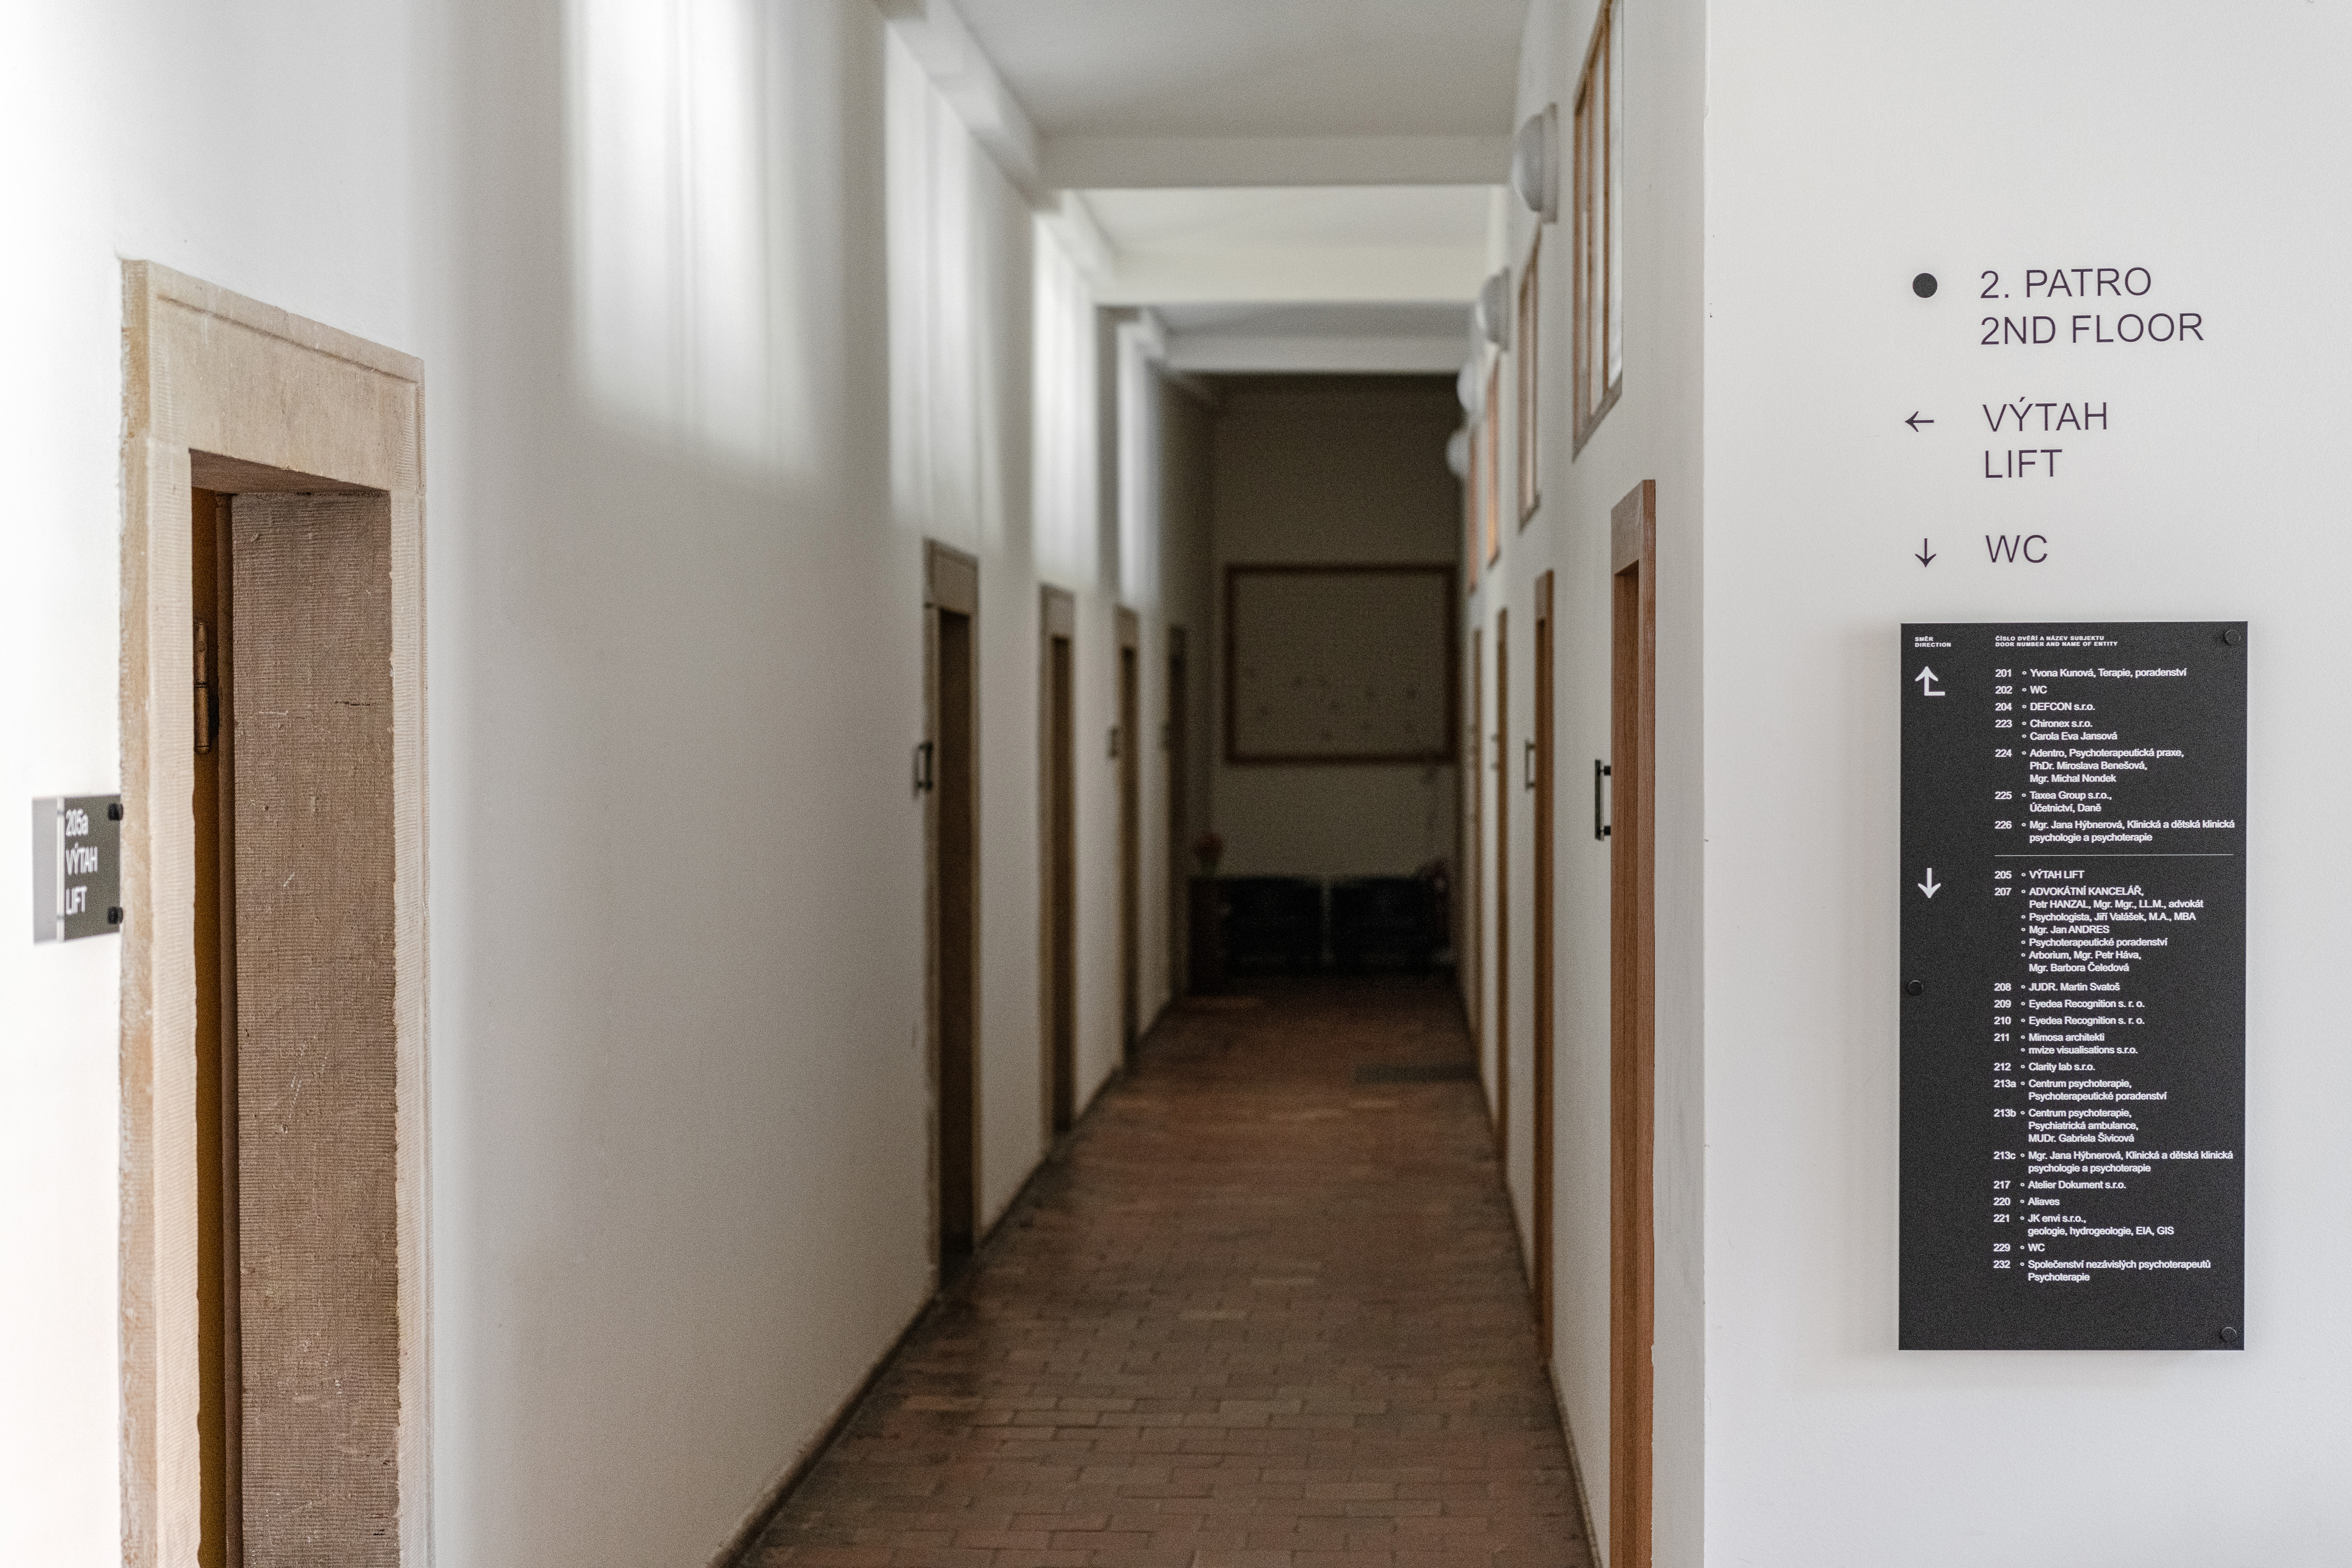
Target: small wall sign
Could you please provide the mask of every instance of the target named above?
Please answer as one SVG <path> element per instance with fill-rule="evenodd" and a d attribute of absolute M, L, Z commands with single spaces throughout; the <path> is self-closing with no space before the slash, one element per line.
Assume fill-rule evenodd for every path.
<path fill-rule="evenodd" d="M 120 880 L 121 800 L 120 795 L 74 797 L 43 797 L 33 801 L 34 858 L 34 936 L 37 943 L 119 933 L 123 921 Z"/>

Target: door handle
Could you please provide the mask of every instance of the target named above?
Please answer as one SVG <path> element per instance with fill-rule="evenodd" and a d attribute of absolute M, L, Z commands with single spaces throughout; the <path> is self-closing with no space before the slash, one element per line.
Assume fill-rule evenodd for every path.
<path fill-rule="evenodd" d="M 1524 742 L 1523 762 L 1523 783 L 1525 790 L 1531 791 L 1537 788 L 1538 769 L 1537 742 L 1531 739 Z"/>
<path fill-rule="evenodd" d="M 935 745 L 933 742 L 926 741 L 916 744 L 914 754 L 913 783 L 916 793 L 930 792 L 935 785 L 934 768 Z"/>
<path fill-rule="evenodd" d="M 1596 759 L 1594 763 L 1593 787 L 1593 815 L 1594 837 L 1596 840 L 1605 840 L 1612 836 L 1613 826 L 1603 819 L 1603 780 L 1612 777 L 1612 770 L 1607 763 Z"/>

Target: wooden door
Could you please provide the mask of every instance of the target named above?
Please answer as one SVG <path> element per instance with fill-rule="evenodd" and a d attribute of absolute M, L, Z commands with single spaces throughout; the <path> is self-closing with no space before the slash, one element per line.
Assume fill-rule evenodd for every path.
<path fill-rule="evenodd" d="M 1468 1024 L 1483 1068 L 1488 1035 L 1486 1020 L 1486 978 L 1484 969 L 1484 823 L 1485 772 L 1483 765 L 1485 657 L 1483 628 L 1473 629 L 1469 655 L 1470 686 L 1462 786 L 1468 812 L 1467 853 L 1464 858 L 1464 884 L 1460 891 L 1466 928 L 1466 949 L 1463 968 Z"/>
<path fill-rule="evenodd" d="M 932 704 L 929 763 L 935 1132 L 934 1163 L 938 1265 L 944 1277 L 970 1258 L 976 1245 L 978 1183 L 977 1052 L 978 717 L 976 668 L 977 564 L 971 557 L 933 543 L 930 553 Z"/>
<path fill-rule="evenodd" d="M 1612 510 L 1614 574 L 1612 578 L 1611 912 L 1611 1368 L 1610 1563 L 1612 1568 L 1650 1568 L 1652 1542 L 1653 1352 L 1654 1318 L 1654 826 L 1655 550 L 1654 483 L 1644 480 Z"/>
<path fill-rule="evenodd" d="M 224 1246 L 206 1249 L 222 1268 L 222 1372 L 236 1406 L 233 1535 L 246 1562 L 384 1568 L 396 1562 L 403 1408 L 397 1121 L 402 1068 L 396 978 L 397 918 L 391 506 L 381 495 L 250 489 L 232 498 L 215 604 L 225 604 L 226 775 L 217 799 L 229 812 L 214 865 L 232 897 L 210 900 L 236 968 L 220 984 L 217 1104 L 236 1113 L 217 1135 L 221 1202 L 234 1190 L 234 1274 Z M 233 1355 L 226 1353 L 228 1291 L 236 1291 Z"/>
<path fill-rule="evenodd" d="M 201 1501 L 198 1568 L 235 1568 L 242 1560 L 242 1358 L 239 1346 L 238 1163 L 236 1030 L 235 797 L 231 659 L 232 574 L 226 495 L 199 488 L 193 491 L 191 553 L 194 658 L 191 742 L 194 753 L 194 823 L 196 1010 L 198 1411 Z"/>
<path fill-rule="evenodd" d="M 1113 744 L 1117 747 L 1118 812 L 1119 957 L 1123 1053 L 1130 1058 L 1139 1036 L 1139 950 L 1140 743 L 1138 734 L 1139 721 L 1139 626 L 1133 612 L 1121 607 L 1118 612 L 1118 718 Z"/>
<path fill-rule="evenodd" d="M 1505 1185 L 1509 1186 L 1508 1146 L 1510 1127 L 1508 879 L 1509 851 L 1509 780 L 1507 776 L 1508 658 L 1507 610 L 1500 607 L 1496 611 L 1494 757 L 1495 846 L 1491 863 L 1494 869 L 1494 952 L 1495 1135 L 1496 1158 Z"/>
<path fill-rule="evenodd" d="M 1166 854 L 1168 972 L 1171 992 L 1190 968 L 1188 952 L 1190 850 L 1189 778 L 1189 689 L 1188 640 L 1184 627 L 1170 627 L 1167 632 L 1167 717 L 1163 752 L 1168 822 Z"/>
<path fill-rule="evenodd" d="M 1069 1131 L 1076 1120 L 1076 930 L 1074 600 L 1066 592 L 1048 588 L 1044 598 L 1044 795 L 1045 931 L 1046 1122 L 1052 1137 Z"/>
<path fill-rule="evenodd" d="M 1533 786 L 1532 924 L 1532 1297 L 1542 1357 L 1549 1363 L 1553 1338 L 1554 1292 L 1554 1084 L 1553 1076 L 1555 970 L 1554 868 L 1554 663 L 1553 573 L 1547 571 L 1538 578 L 1535 588 L 1533 717 L 1530 783 Z"/>

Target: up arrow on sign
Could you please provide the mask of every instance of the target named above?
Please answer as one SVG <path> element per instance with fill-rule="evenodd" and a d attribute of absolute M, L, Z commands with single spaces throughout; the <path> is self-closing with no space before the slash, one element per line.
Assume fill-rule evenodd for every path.
<path fill-rule="evenodd" d="M 1913 679 L 1922 686 L 1924 695 L 1929 697 L 1940 697 L 1947 694 L 1937 688 L 1937 683 L 1939 679 L 1930 668 L 1923 667 L 1922 670 Z"/>

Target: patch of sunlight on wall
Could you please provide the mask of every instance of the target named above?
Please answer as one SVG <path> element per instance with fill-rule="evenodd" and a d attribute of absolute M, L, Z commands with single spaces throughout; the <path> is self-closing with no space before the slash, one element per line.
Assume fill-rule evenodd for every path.
<path fill-rule="evenodd" d="M 1160 596 L 1160 399 L 1163 394 L 1155 363 L 1164 353 L 1164 340 L 1149 311 L 1139 320 L 1122 323 L 1118 331 L 1118 390 L 1119 598 L 1132 608 L 1157 608 Z"/>
<path fill-rule="evenodd" d="M 894 29 L 887 43 L 887 162 L 894 509 L 901 525 L 963 546 L 976 545 L 994 510 L 982 481 L 988 468 L 983 416 L 988 406 L 981 332 L 987 309 L 981 292 L 990 273 L 980 247 L 976 210 L 983 155 L 953 110 Z"/>
<path fill-rule="evenodd" d="M 1072 586 L 1094 586 L 1098 572 L 1097 391 L 1094 300 L 1079 265 L 1066 248 L 1055 224 L 1042 216 L 1034 221 L 1034 463 L 1035 549 L 1041 574 Z"/>
<path fill-rule="evenodd" d="M 814 467 L 818 444 L 814 353 L 797 284 L 798 210 L 788 116 L 770 114 L 772 96 L 788 102 L 791 70 L 827 65 L 771 43 L 769 9 L 755 0 L 569 0 L 568 31 L 572 277 L 576 366 L 590 402 L 618 424 L 762 473 L 795 473 Z"/>

